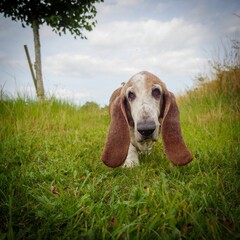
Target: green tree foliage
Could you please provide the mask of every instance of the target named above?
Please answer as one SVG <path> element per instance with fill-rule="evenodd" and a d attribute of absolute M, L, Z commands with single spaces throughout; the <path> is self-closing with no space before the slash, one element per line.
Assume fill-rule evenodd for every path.
<path fill-rule="evenodd" d="M 54 32 L 58 33 L 60 36 L 63 32 L 65 35 L 68 30 L 74 37 L 86 38 L 83 32 L 85 30 L 92 31 L 95 26 L 97 22 L 95 19 L 97 12 L 95 4 L 99 2 L 103 2 L 103 0 L 20 0 L 0 0 L 0 13 L 4 13 L 4 17 L 9 17 L 15 21 L 21 21 L 23 27 L 30 26 L 33 30 L 35 50 L 35 65 L 37 85 L 37 94 L 39 98 L 44 98 L 44 90 L 42 78 L 41 65 L 40 42 L 39 33 L 39 29 L 40 25 L 46 24 L 52 28 Z"/>

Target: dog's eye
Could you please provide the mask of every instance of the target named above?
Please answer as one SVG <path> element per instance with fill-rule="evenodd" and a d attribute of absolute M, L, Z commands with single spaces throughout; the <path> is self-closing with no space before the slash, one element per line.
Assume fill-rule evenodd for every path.
<path fill-rule="evenodd" d="M 156 88 L 155 87 L 152 91 L 152 96 L 157 99 L 159 99 L 161 94 L 160 89 Z"/>
<path fill-rule="evenodd" d="M 134 93 L 130 91 L 128 93 L 128 99 L 131 101 L 133 101 L 136 97 L 135 93 Z"/>

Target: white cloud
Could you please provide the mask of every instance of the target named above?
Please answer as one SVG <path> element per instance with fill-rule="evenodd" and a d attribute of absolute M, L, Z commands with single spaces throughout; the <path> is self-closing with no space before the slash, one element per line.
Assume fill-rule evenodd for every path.
<path fill-rule="evenodd" d="M 109 74 L 116 74 L 120 71 L 126 67 L 120 60 L 113 61 L 109 58 L 105 59 L 103 58 L 99 58 L 95 56 L 88 55 L 74 54 L 64 53 L 62 54 L 54 55 L 46 58 L 45 62 L 44 62 L 46 73 L 49 74 L 62 75 L 66 77 L 90 78 L 95 78 L 100 75 Z"/>
<path fill-rule="evenodd" d="M 46 74 L 51 74 L 68 77 L 74 77 L 86 79 L 91 78 L 95 78 L 111 75 L 117 80 L 116 75 L 123 76 L 124 72 L 129 74 L 129 79 L 134 71 L 151 70 L 158 73 L 169 74 L 173 72 L 177 72 L 177 74 L 193 74 L 197 70 L 197 66 L 201 64 L 202 60 L 197 54 L 196 47 L 203 41 L 202 36 L 206 36 L 207 30 L 200 25 L 194 25 L 181 19 L 172 19 L 171 21 L 165 22 L 155 20 L 151 20 L 131 22 L 124 21 L 105 24 L 94 31 L 90 36 L 88 41 L 91 47 L 91 51 L 85 49 L 80 45 L 74 49 L 74 53 L 66 52 L 59 54 L 49 56 L 45 58 L 44 63 Z"/>
<path fill-rule="evenodd" d="M 107 24 L 103 25 L 95 30 L 89 37 L 90 44 L 94 46 L 109 48 L 109 49 L 116 48 L 124 48 L 141 47 L 146 48 L 155 47 L 159 48 L 168 47 L 172 48 L 182 46 L 192 46 L 198 44 L 208 32 L 204 27 L 199 24 L 192 24 L 181 19 L 175 18 L 170 21 L 163 22 L 156 20 L 143 20 L 134 22 L 122 21 L 118 22 L 114 22 Z"/>

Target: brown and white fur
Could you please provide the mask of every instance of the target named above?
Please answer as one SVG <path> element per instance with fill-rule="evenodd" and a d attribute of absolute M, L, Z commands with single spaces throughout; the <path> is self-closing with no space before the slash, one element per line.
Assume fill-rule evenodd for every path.
<path fill-rule="evenodd" d="M 125 167 L 132 167 L 139 164 L 138 153 L 148 153 L 152 150 L 153 143 L 157 141 L 161 131 L 164 146 L 164 150 L 167 156 L 174 164 L 179 166 L 188 164 L 193 158 L 186 146 L 182 137 L 179 119 L 179 113 L 174 94 L 168 91 L 164 83 L 157 76 L 145 71 L 135 75 L 122 87 L 114 91 L 110 99 L 110 109 L 111 121 L 108 135 L 101 159 L 108 166 L 114 168 L 122 165 Z"/>

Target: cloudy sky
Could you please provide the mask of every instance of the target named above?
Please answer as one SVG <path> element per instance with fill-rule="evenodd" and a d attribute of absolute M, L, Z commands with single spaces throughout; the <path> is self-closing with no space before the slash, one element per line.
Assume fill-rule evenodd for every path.
<path fill-rule="evenodd" d="M 240 18 L 235 15 L 240 15 L 240 0 L 120 0 L 105 0 L 105 2 L 97 5 L 97 27 L 91 32 L 86 32 L 87 40 L 75 39 L 69 34 L 60 37 L 52 32 L 51 28 L 44 25 L 40 30 L 44 86 L 47 93 L 72 101 L 78 104 L 83 104 L 87 101 L 94 101 L 102 105 L 108 104 L 108 100 L 113 90 L 120 86 L 122 82 L 126 82 L 131 76 L 140 71 L 145 70 L 152 72 L 163 80 L 169 89 L 177 95 L 194 86 L 194 77 L 200 73 L 206 71 L 207 61 L 216 51 L 223 41 L 229 38 L 240 39 Z M 34 98 L 35 92 L 23 46 L 27 45 L 33 62 L 34 57 L 32 29 L 28 27 L 22 28 L 21 23 L 13 21 L 0 15 L 0 89 L 13 97 L 17 93 L 27 94 Z"/>

